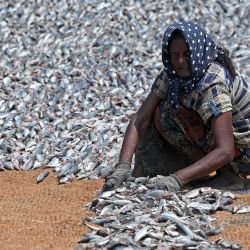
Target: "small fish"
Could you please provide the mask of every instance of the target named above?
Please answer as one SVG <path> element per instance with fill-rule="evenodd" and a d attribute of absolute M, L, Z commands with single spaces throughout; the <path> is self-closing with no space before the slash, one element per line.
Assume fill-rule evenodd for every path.
<path fill-rule="evenodd" d="M 107 203 L 116 205 L 117 206 L 123 206 L 128 204 L 132 202 L 129 200 L 120 200 L 116 199 L 118 200 L 108 200 Z"/>
<path fill-rule="evenodd" d="M 165 191 L 163 190 L 151 190 L 147 192 L 146 195 L 146 196 L 151 197 L 158 197 L 164 194 Z"/>
<path fill-rule="evenodd" d="M 117 190 L 109 190 L 111 191 L 106 191 L 101 193 L 99 196 L 101 198 L 106 198 L 110 197 L 117 192 L 115 191 Z"/>
<path fill-rule="evenodd" d="M 199 189 L 195 189 L 188 192 L 183 195 L 183 197 L 190 199 L 197 197 L 200 193 L 200 189 L 198 188 Z"/>
<path fill-rule="evenodd" d="M 145 227 L 141 228 L 137 233 L 136 231 L 135 238 L 135 242 L 139 241 L 140 240 L 146 236 L 150 227 Z"/>
<path fill-rule="evenodd" d="M 250 205 L 246 206 L 238 206 L 233 208 L 232 211 L 233 214 L 239 214 L 250 213 Z"/>
<path fill-rule="evenodd" d="M 108 216 L 110 217 L 97 218 L 91 217 L 87 217 L 83 218 L 83 223 L 85 223 L 84 220 L 97 224 L 103 226 L 105 224 L 110 223 L 117 220 L 116 216 Z"/>
<path fill-rule="evenodd" d="M 236 249 L 234 250 L 238 249 L 242 249 L 242 246 L 239 244 L 237 244 L 233 242 L 221 239 L 220 239 L 216 241 L 217 244 L 222 247 L 226 249 Z"/>
<path fill-rule="evenodd" d="M 183 220 L 177 216 L 166 212 L 162 214 L 161 215 L 158 219 L 159 222 L 163 222 L 169 220 L 176 224 L 184 233 L 192 239 L 199 240 L 205 240 L 205 239 L 195 233 L 186 225 L 185 224 Z"/>
<path fill-rule="evenodd" d="M 49 174 L 49 172 L 43 172 L 37 176 L 36 181 L 38 183 L 42 182 Z"/>

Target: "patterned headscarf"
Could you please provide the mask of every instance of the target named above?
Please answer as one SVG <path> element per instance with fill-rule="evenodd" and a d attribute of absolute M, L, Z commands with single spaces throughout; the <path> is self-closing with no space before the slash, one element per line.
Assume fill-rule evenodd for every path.
<path fill-rule="evenodd" d="M 209 65 L 217 59 L 217 58 L 222 56 L 221 51 L 219 50 L 211 36 L 206 32 L 206 30 L 198 25 L 191 22 L 181 21 L 173 24 L 168 27 L 164 34 L 162 46 L 162 60 L 164 68 L 167 73 L 169 80 L 168 100 L 175 111 L 179 109 L 179 99 L 182 95 L 191 91 L 195 88 L 195 86 L 200 80 L 206 71 Z M 191 75 L 189 78 L 181 78 L 177 76 L 175 70 L 170 62 L 170 58 L 168 52 L 169 41 L 170 41 L 172 35 L 175 30 L 179 30 L 188 46 L 190 51 L 190 55 Z"/>

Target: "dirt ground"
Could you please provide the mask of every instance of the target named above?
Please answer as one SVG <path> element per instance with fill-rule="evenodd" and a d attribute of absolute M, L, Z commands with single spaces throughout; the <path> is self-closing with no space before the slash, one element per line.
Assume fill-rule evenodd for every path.
<path fill-rule="evenodd" d="M 218 235 L 210 238 L 213 240 L 221 238 L 231 241 L 239 243 L 242 245 L 242 249 L 246 250 L 250 250 L 250 213 L 244 214 L 234 214 L 234 215 L 228 212 L 222 211 L 218 211 L 215 215 L 216 220 L 216 224 L 219 225 L 222 223 L 228 223 L 224 230 Z M 250 205 L 250 192 L 246 193 L 248 194 L 240 195 L 240 197 L 234 201 L 233 206 L 242 205 Z"/>
<path fill-rule="evenodd" d="M 56 174 L 50 171 L 49 176 L 42 182 L 36 185 L 36 177 L 45 169 L 40 169 L 28 172 L 20 171 L 10 171 L 0 172 L 0 183 L 1 187 L 0 192 L 0 250 L 44 250 L 48 249 L 63 250 L 70 250 L 77 246 L 77 242 L 88 229 L 81 224 L 81 217 L 92 214 L 86 209 L 86 204 L 93 200 L 98 194 L 103 184 L 102 180 L 80 180 L 69 184 L 57 185 Z M 250 249 L 250 230 L 248 229 L 250 224 L 250 215 L 234 215 L 224 212 L 216 212 L 217 224 L 227 220 L 229 223 L 224 231 L 220 234 L 212 239 L 222 238 L 243 244 L 243 249 Z M 235 201 L 234 205 L 250 203 L 250 193 Z"/>
<path fill-rule="evenodd" d="M 55 249 L 57 250 L 72 249 L 78 245 L 77 242 L 88 229 L 81 225 L 81 217 L 87 214 L 91 214 L 85 206 L 89 202 L 95 197 L 102 186 L 102 180 L 81 180 L 68 184 L 58 185 L 57 182 L 56 174 L 50 171 L 49 176 L 42 182 L 36 185 L 36 177 L 45 169 L 42 169 L 27 172 L 23 171 L 10 171 L 0 172 L 0 243 L 0 250 L 38 250 Z"/>

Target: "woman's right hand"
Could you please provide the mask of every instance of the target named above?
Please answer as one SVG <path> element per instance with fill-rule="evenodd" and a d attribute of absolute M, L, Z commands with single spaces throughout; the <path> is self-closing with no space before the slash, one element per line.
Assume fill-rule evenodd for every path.
<path fill-rule="evenodd" d="M 122 182 L 128 179 L 131 175 L 131 166 L 129 162 L 125 161 L 121 161 L 116 164 L 114 172 L 107 178 L 103 187 L 102 192 L 112 190 L 117 188 L 121 186 Z"/>

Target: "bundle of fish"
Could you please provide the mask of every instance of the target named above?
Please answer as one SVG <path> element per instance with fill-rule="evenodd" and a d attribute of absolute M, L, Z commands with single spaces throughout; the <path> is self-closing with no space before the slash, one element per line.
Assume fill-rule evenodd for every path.
<path fill-rule="evenodd" d="M 117 190 L 104 192 L 88 206 L 98 214 L 92 217 L 89 216 L 82 218 L 82 223 L 92 230 L 83 236 L 79 242 L 81 244 L 73 250 L 94 249 L 132 249 L 202 249 L 242 249 L 239 244 L 220 239 L 213 242 L 207 238 L 220 233 L 226 225 L 226 222 L 218 227 L 214 227 L 212 223 L 215 219 L 211 217 L 211 214 L 219 210 L 225 210 L 234 213 L 250 213 L 250 206 L 242 207 L 228 207 L 236 197 L 234 193 L 220 191 L 215 189 L 207 188 L 201 188 L 190 191 L 176 193 L 162 190 L 151 190 L 147 188 L 148 177 L 142 177 L 129 181 Z"/>
<path fill-rule="evenodd" d="M 59 1 L 41 0 L 34 1 L 20 0 L 0 1 L 0 28 L 1 32 L 0 49 L 0 170 L 27 170 L 47 166 L 53 168 L 58 174 L 59 183 L 69 182 L 76 179 L 104 177 L 109 174 L 117 160 L 124 132 L 131 116 L 138 108 L 149 91 L 153 81 L 161 68 L 161 40 L 165 28 L 175 20 L 190 20 L 205 26 L 221 44 L 228 48 L 238 70 L 244 74 L 250 74 L 249 69 L 250 59 L 249 55 L 250 31 L 249 27 L 250 5 L 248 0 L 231 0 L 227 1 L 179 0 L 170 1 L 136 0 L 109 1 L 99 0 L 63 0 Z"/>

